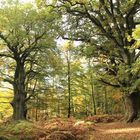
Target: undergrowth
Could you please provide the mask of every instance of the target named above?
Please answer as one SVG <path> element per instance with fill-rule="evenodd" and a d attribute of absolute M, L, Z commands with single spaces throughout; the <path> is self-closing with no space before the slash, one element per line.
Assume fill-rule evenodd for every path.
<path fill-rule="evenodd" d="M 14 121 L 10 122 L 11 123 L 4 125 L 6 124 L 1 125 L 0 130 L 0 139 L 4 138 L 10 140 L 36 140 L 45 135 L 45 132 L 42 127 L 39 126 L 31 122 L 25 121 Z"/>

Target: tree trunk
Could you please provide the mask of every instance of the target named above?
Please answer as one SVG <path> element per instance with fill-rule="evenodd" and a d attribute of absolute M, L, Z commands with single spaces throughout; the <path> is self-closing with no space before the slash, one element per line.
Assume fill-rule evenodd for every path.
<path fill-rule="evenodd" d="M 11 103 L 11 104 L 13 108 L 13 119 L 16 120 L 25 120 L 26 118 L 27 112 L 27 108 L 25 98 L 26 100 L 25 84 L 25 75 L 24 64 L 22 63 L 18 60 L 17 60 L 15 72 L 14 77 L 14 82 L 13 86 L 14 90 L 14 97 L 12 102 Z"/>
<path fill-rule="evenodd" d="M 95 116 L 97 114 L 96 107 L 95 99 L 94 88 L 93 83 L 91 83 L 91 89 L 92 95 L 91 93 L 93 106 L 93 112 Z"/>
<path fill-rule="evenodd" d="M 57 116 L 60 117 L 60 98 L 58 94 L 57 99 Z"/>
<path fill-rule="evenodd" d="M 140 107 L 140 93 L 138 92 L 134 92 L 130 94 L 127 98 L 130 110 L 129 108 L 129 111 L 130 112 L 129 115 L 130 113 L 129 118 L 127 121 L 128 122 L 132 122 L 138 118 L 138 114 Z"/>
<path fill-rule="evenodd" d="M 67 61 L 68 65 L 68 118 L 70 118 L 71 114 L 71 81 L 70 68 L 70 61 Z"/>
<path fill-rule="evenodd" d="M 71 112 L 74 117 L 75 115 L 75 108 L 73 98 L 71 100 Z"/>
<path fill-rule="evenodd" d="M 16 120 L 25 120 L 26 118 L 27 113 L 27 109 L 25 101 L 25 97 L 24 96 L 26 95 L 20 95 L 16 94 L 15 96 L 14 94 L 14 98 L 11 104 L 13 108 L 13 119 Z"/>
<path fill-rule="evenodd" d="M 107 90 L 105 86 L 104 100 L 104 104 L 105 114 L 108 114 L 108 105 L 107 94 Z"/>
<path fill-rule="evenodd" d="M 38 99 L 38 95 L 36 98 L 36 103 L 35 116 L 35 121 L 38 121 L 38 106 L 39 108 Z"/>

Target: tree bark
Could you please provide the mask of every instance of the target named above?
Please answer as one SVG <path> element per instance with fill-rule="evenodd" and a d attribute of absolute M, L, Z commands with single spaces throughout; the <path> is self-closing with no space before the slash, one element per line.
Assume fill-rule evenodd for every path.
<path fill-rule="evenodd" d="M 14 82 L 13 86 L 14 90 L 14 97 L 12 102 L 11 103 L 11 104 L 13 108 L 13 119 L 16 120 L 25 120 L 26 118 L 27 112 L 27 108 L 25 98 L 26 100 L 25 84 L 25 75 L 24 64 L 20 62 L 22 61 L 17 60 L 16 63 L 16 67 L 14 77 Z"/>
<path fill-rule="evenodd" d="M 25 101 L 24 102 L 25 98 L 24 95 L 21 94 L 21 95 L 16 94 L 14 97 L 13 102 L 12 100 L 11 104 L 13 108 L 13 119 L 16 120 L 25 120 L 26 118 L 27 113 L 27 109 Z"/>
<path fill-rule="evenodd" d="M 130 110 L 129 109 L 130 114 L 128 119 L 127 122 L 132 122 L 138 118 L 138 113 L 140 109 L 140 92 L 134 92 L 130 94 L 127 98 L 129 104 Z"/>

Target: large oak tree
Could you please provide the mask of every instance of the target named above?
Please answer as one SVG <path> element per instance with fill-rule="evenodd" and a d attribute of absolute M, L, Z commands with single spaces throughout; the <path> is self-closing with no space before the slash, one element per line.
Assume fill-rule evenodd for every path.
<path fill-rule="evenodd" d="M 8 60 L 14 64 L 12 64 L 13 72 L 8 73 L 10 74 L 6 77 L 2 76 L 5 81 L 10 83 L 13 87 L 14 96 L 12 101 L 11 104 L 13 108 L 13 119 L 15 120 L 26 119 L 27 109 L 27 101 L 31 98 L 32 94 L 30 94 L 28 86 L 30 81 L 34 78 L 31 78 L 40 71 L 36 71 L 37 69 L 37 65 L 39 64 L 37 60 L 42 60 L 39 58 L 44 57 L 44 53 L 46 53 L 48 48 L 48 52 L 52 50 L 55 44 L 54 39 L 56 33 L 54 34 L 56 26 L 56 22 L 53 21 L 58 18 L 57 14 L 54 14 L 51 8 L 47 9 L 37 9 L 35 5 L 29 4 L 24 4 L 17 2 L 13 2 L 9 3 L 5 4 L 1 3 L 0 14 L 0 40 L 1 46 L 0 57 L 5 57 L 10 59 Z"/>
<path fill-rule="evenodd" d="M 133 120 L 137 118 L 138 113 L 138 109 L 140 105 L 140 91 L 139 87 L 140 83 L 139 81 L 140 75 L 140 69 L 138 68 L 133 72 L 139 60 L 140 54 L 139 46 L 137 45 L 136 41 L 133 37 L 133 31 L 137 26 L 140 22 L 139 14 L 140 8 L 140 0 L 81 0 L 58 0 L 53 6 L 58 7 L 63 15 L 64 24 L 63 25 L 64 32 L 60 33 L 64 39 L 68 39 L 80 41 L 84 42 L 92 47 L 92 56 L 98 59 L 102 58 L 104 64 L 99 68 L 97 76 L 101 78 L 99 80 L 106 84 L 119 88 L 123 91 L 125 97 L 126 97 L 130 100 L 131 108 L 131 113 L 128 122 L 132 122 Z"/>

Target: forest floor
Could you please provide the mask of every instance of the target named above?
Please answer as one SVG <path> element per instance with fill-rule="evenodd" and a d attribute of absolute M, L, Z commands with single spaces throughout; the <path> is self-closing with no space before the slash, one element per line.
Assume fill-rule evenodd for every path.
<path fill-rule="evenodd" d="M 95 124 L 94 128 L 95 130 L 90 132 L 90 136 L 89 140 L 140 140 L 140 122 L 135 122 L 130 124 L 123 122 L 114 122 L 112 123 L 99 123 Z"/>
<path fill-rule="evenodd" d="M 73 118 L 67 119 L 56 118 L 42 121 L 38 122 L 21 121 L 17 122 L 7 123 L 0 126 L 0 140 L 140 140 L 140 122 L 128 123 L 122 120 L 120 116 L 110 116 L 104 115 L 106 116 L 97 116 L 91 117 L 84 119 L 77 119 Z"/>
<path fill-rule="evenodd" d="M 136 140 L 140 140 L 140 122 L 129 123 L 125 123 L 127 122 L 121 120 L 121 121 L 110 122 L 109 123 L 107 119 L 104 120 L 100 119 L 100 122 L 98 122 L 99 120 L 95 122 L 87 120 L 87 121 L 78 120 L 80 121 L 69 120 L 64 124 L 60 121 L 57 126 L 57 128 L 60 128 L 58 132 L 62 131 L 61 132 L 61 133 L 64 131 L 65 133 L 63 134 L 66 134 L 66 132 L 71 132 L 71 136 L 72 135 L 75 137 L 71 137 L 67 135 L 67 138 L 63 138 L 63 137 L 61 134 L 60 138 L 61 139 L 58 139 L 57 134 L 56 136 L 54 131 L 54 138 L 52 134 L 52 139 L 49 139 L 50 140 Z M 48 130 L 47 124 L 46 127 Z M 45 140 L 46 139 L 43 139 L 40 140 Z M 55 127 L 55 125 L 52 126 Z M 94 118 L 93 120 L 95 121 Z M 104 122 L 105 121 L 107 122 Z"/>

